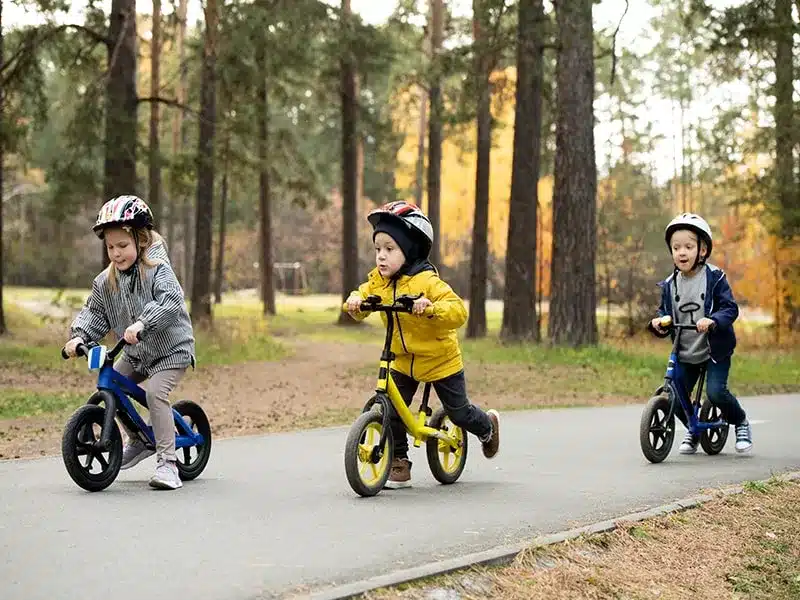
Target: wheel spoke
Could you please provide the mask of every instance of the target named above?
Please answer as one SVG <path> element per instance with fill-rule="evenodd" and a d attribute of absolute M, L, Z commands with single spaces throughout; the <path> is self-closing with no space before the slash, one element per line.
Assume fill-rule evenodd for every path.
<path fill-rule="evenodd" d="M 191 448 L 187 446 L 183 448 L 184 460 L 184 464 L 188 465 L 191 461 L 191 451 L 190 453 Z"/>
<path fill-rule="evenodd" d="M 108 468 L 109 464 L 105 458 L 102 453 L 98 452 L 95 456 L 100 464 L 104 470 Z"/>

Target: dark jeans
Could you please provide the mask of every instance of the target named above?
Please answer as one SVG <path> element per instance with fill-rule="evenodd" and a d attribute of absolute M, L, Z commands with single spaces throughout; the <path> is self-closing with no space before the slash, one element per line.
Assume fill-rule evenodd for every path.
<path fill-rule="evenodd" d="M 431 383 L 446 412 L 453 424 L 481 438 L 491 433 L 492 425 L 488 415 L 482 410 L 469 402 L 466 391 L 465 377 L 463 370 L 455 374 Z M 393 410 L 391 421 L 391 427 L 394 440 L 394 458 L 407 458 L 408 452 L 408 438 L 405 427 L 398 414 Z M 420 383 L 412 378 L 396 371 L 392 370 L 391 376 L 406 404 L 410 405 Z"/>
<path fill-rule="evenodd" d="M 746 421 L 746 414 L 738 400 L 729 390 L 727 384 L 732 359 L 728 358 L 718 362 L 708 360 L 706 364 L 707 368 L 706 379 L 706 393 L 711 403 L 719 408 L 723 418 L 732 425 L 739 425 Z M 693 364 L 680 362 L 680 368 L 683 375 L 682 380 L 685 389 L 691 399 L 691 394 L 698 380 L 703 363 Z M 675 413 L 682 422 L 687 426 L 685 414 L 678 404 L 675 408 Z"/>

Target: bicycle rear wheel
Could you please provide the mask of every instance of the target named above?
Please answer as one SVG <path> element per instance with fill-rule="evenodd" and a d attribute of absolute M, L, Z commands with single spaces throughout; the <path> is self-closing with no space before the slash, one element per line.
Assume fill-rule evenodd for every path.
<path fill-rule="evenodd" d="M 465 468 L 468 448 L 468 440 L 467 433 L 460 427 L 453 424 L 443 408 L 439 408 L 432 415 L 429 426 L 435 429 L 443 430 L 454 436 L 458 443 L 458 448 L 453 448 L 449 443 L 430 436 L 426 441 L 426 453 L 429 466 L 434 477 L 441 483 L 447 485 L 456 482 Z"/>

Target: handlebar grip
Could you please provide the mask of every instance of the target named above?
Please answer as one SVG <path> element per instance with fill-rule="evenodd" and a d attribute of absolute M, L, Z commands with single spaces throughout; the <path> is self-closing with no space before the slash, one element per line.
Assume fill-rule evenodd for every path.
<path fill-rule="evenodd" d="M 84 344 L 78 344 L 76 347 L 76 356 L 80 357 L 87 356 L 89 348 Z M 70 357 L 66 352 L 65 347 L 62 347 L 61 351 L 61 355 L 64 360 L 68 360 Z"/>

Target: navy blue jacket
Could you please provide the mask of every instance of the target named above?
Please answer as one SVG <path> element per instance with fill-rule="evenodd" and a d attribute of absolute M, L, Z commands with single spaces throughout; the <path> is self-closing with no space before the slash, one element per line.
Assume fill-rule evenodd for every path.
<path fill-rule="evenodd" d="M 715 363 L 728 358 L 733 354 L 736 343 L 736 338 L 733 324 L 739 314 L 739 309 L 725 274 L 723 270 L 713 265 L 705 264 L 707 287 L 704 299 L 704 314 L 715 322 L 715 326 L 708 331 L 708 338 L 711 358 Z M 672 283 L 675 276 L 674 272 L 658 284 L 662 291 L 661 303 L 656 316 L 673 316 L 673 296 Z M 673 329 L 670 337 L 674 341 L 675 333 Z"/>

